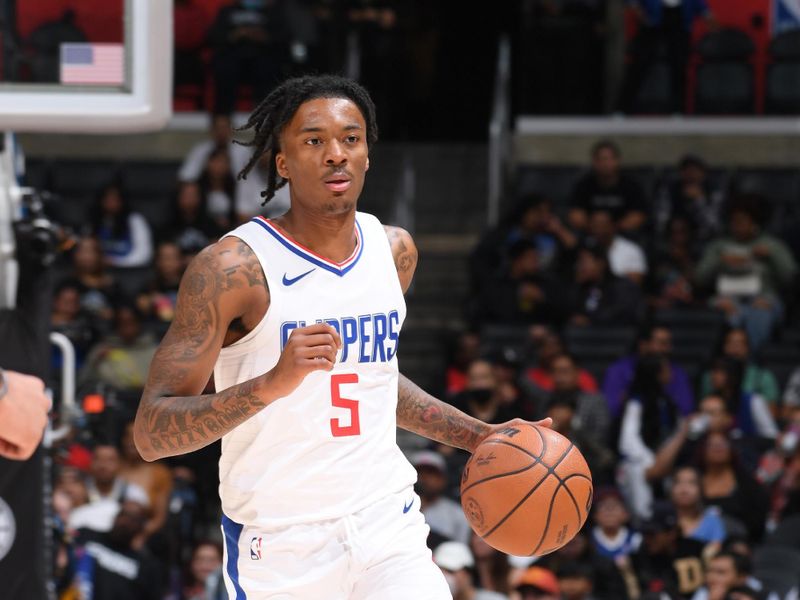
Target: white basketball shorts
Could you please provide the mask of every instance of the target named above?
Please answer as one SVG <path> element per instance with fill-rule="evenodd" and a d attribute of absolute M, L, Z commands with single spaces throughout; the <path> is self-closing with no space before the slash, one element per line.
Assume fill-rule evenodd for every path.
<path fill-rule="evenodd" d="M 410 487 L 405 491 L 391 495 L 356 513 L 335 520 L 295 525 L 268 531 L 235 523 L 223 515 L 222 528 L 225 542 L 223 569 L 229 600 L 452 600 L 448 586 L 439 568 L 433 563 L 431 553 L 425 544 L 429 529 L 420 510 L 420 499 Z"/>

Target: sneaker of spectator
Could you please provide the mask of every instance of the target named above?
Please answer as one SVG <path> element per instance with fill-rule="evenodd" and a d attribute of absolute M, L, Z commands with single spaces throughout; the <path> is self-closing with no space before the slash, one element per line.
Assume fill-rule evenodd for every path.
<path fill-rule="evenodd" d="M 470 364 L 479 357 L 480 347 L 481 342 L 479 334 L 473 331 L 465 331 L 457 337 L 451 351 L 451 357 L 448 363 L 445 376 L 446 380 L 445 385 L 446 395 L 451 396 L 464 390 L 467 384 L 467 371 Z"/>
<path fill-rule="evenodd" d="M 194 182 L 198 181 L 212 153 L 218 148 L 225 148 L 230 149 L 232 145 L 232 126 L 229 114 L 214 114 L 209 116 L 209 122 L 208 139 L 194 145 L 184 159 L 178 173 L 178 181 L 184 183 Z"/>
<path fill-rule="evenodd" d="M 201 192 L 207 198 L 207 209 L 210 216 L 217 226 L 224 230 L 230 229 L 238 223 L 235 210 L 236 179 L 233 173 L 227 147 L 217 147 L 210 154 L 203 170 L 198 180 Z"/>
<path fill-rule="evenodd" d="M 107 270 L 100 243 L 96 237 L 82 237 L 77 242 L 72 252 L 72 268 L 70 277 L 78 281 L 80 285 L 80 307 L 100 323 L 109 322 L 113 317 L 113 304 L 120 294 L 118 287 L 113 277 Z"/>
<path fill-rule="evenodd" d="M 627 235 L 636 235 L 646 222 L 646 196 L 640 185 L 633 179 L 621 172 L 621 151 L 615 143 L 609 140 L 601 140 L 594 145 L 591 152 L 591 171 L 579 180 L 572 190 L 568 222 L 575 231 L 586 232 L 589 227 L 589 217 L 597 210 L 609 210 L 621 233 Z"/>
<path fill-rule="evenodd" d="M 90 233 L 99 239 L 105 259 L 110 265 L 117 267 L 142 267 L 149 264 L 153 256 L 153 240 L 150 226 L 142 215 L 132 210 L 129 200 L 119 183 L 111 183 L 100 190 L 97 195 L 91 212 L 90 223 L 91 228 Z"/>
<path fill-rule="evenodd" d="M 556 388 L 555 380 L 554 363 L 557 358 L 565 354 L 565 349 L 562 339 L 553 330 L 543 327 L 534 327 L 529 330 L 529 340 L 534 352 L 534 365 L 525 370 L 525 377 L 537 388 L 545 392 L 551 392 Z M 594 377 L 587 371 L 577 366 L 577 386 L 580 391 L 588 393 L 598 393 L 598 385 Z"/>
<path fill-rule="evenodd" d="M 72 510 L 68 524 L 71 531 L 85 528 L 103 532 L 109 531 L 114 523 L 114 519 L 123 502 L 132 501 L 147 507 L 149 503 L 147 492 L 140 486 L 126 482 L 120 475 L 122 466 L 119 448 L 111 444 L 99 443 L 94 447 L 90 475 L 87 485 L 87 491 L 89 502 Z"/>
<path fill-rule="evenodd" d="M 436 533 L 448 540 L 468 544 L 471 530 L 460 504 L 445 496 L 445 492 L 447 485 L 447 465 L 444 457 L 437 452 L 426 450 L 416 453 L 412 458 L 412 463 L 417 470 L 418 478 L 414 488 L 420 498 L 421 504 L 420 508 L 431 531 Z"/>
<path fill-rule="evenodd" d="M 642 535 L 630 527 L 631 516 L 621 493 L 615 487 L 605 487 L 596 490 L 593 502 L 591 536 L 595 552 L 616 562 L 623 557 L 627 557 L 638 550 L 642 540 Z"/>
<path fill-rule="evenodd" d="M 478 587 L 487 590 L 506 596 L 510 594 L 510 581 L 511 567 L 508 556 L 492 547 L 472 531 L 469 546 L 475 560 L 475 577 Z"/>
<path fill-rule="evenodd" d="M 561 600 L 559 583 L 557 578 L 553 572 L 541 567 L 535 566 L 529 568 L 522 573 L 514 588 L 520 600 Z"/>
<path fill-rule="evenodd" d="M 677 178 L 661 186 L 657 195 L 657 232 L 669 235 L 669 224 L 677 220 L 685 222 L 693 231 L 698 242 L 706 243 L 722 230 L 724 201 L 725 199 L 723 191 L 712 183 L 708 175 L 708 167 L 704 160 L 698 156 L 687 154 L 679 161 Z"/>
<path fill-rule="evenodd" d="M 594 247 L 585 247 L 578 251 L 574 277 L 567 295 L 566 303 L 570 324 L 578 326 L 601 325 L 629 325 L 640 320 L 644 306 L 640 288 L 628 279 L 618 277 L 610 272 L 608 258 L 602 249 Z"/>
<path fill-rule="evenodd" d="M 433 552 L 433 559 L 436 565 L 441 569 L 454 600 L 507 600 L 507 596 L 496 592 L 474 587 L 474 576 L 475 562 L 469 547 L 465 544 L 453 541 L 448 541 L 437 546 Z"/>
<path fill-rule="evenodd" d="M 754 362 L 747 333 L 744 329 L 735 328 L 728 331 L 724 337 L 720 356 L 741 365 L 744 370 L 741 383 L 742 392 L 760 395 L 768 405 L 772 414 L 777 417 L 779 411 L 780 391 L 777 379 L 769 369 Z M 711 371 L 703 374 L 702 391 L 704 395 L 711 393 L 713 389 Z"/>
<path fill-rule="evenodd" d="M 611 212 L 607 210 L 597 209 L 590 214 L 588 226 L 588 233 L 590 242 L 606 252 L 611 272 L 616 276 L 627 278 L 638 285 L 642 284 L 648 271 L 647 259 L 644 252 L 640 246 L 618 234 L 618 228 Z"/>
<path fill-rule="evenodd" d="M 180 281 L 187 265 L 179 245 L 170 241 L 159 242 L 156 253 L 155 265 L 155 274 L 152 280 L 139 294 L 137 298 L 137 305 L 139 309 L 146 317 L 161 323 L 168 323 L 172 321 L 174 315 Z"/>
<path fill-rule="evenodd" d="M 678 517 L 678 522 L 682 535 L 686 538 L 694 539 L 707 544 L 712 543 L 719 545 L 723 542 L 726 536 L 726 531 L 724 523 L 718 508 L 711 506 L 705 508 L 702 497 L 699 472 L 693 466 L 683 466 L 673 470 L 670 492 L 670 499 Z"/>
<path fill-rule="evenodd" d="M 752 572 L 752 564 L 748 558 L 737 553 L 722 551 L 715 554 L 708 562 L 705 573 L 705 585 L 696 591 L 691 600 L 726 600 L 733 589 L 747 587 L 748 579 Z"/>
<path fill-rule="evenodd" d="M 91 352 L 79 377 L 79 386 L 103 384 L 121 392 L 128 392 L 134 395 L 143 389 L 146 379 L 150 363 L 155 353 L 157 346 L 154 336 L 143 329 L 143 318 L 138 309 L 132 304 L 120 304 L 115 310 L 113 332 L 101 340 Z"/>
<path fill-rule="evenodd" d="M 734 198 L 729 209 L 729 233 L 717 237 L 708 244 L 695 272 L 699 283 L 714 290 L 715 294 L 711 301 L 712 305 L 723 312 L 731 326 L 745 328 L 754 351 L 758 349 L 769 339 L 775 325 L 781 320 L 784 310 L 782 291 L 792 282 L 797 270 L 797 265 L 790 251 L 784 242 L 764 230 L 766 200 L 760 196 L 750 195 Z"/>
<path fill-rule="evenodd" d="M 201 540 L 194 545 L 183 589 L 183 597 L 187 600 L 208 600 L 206 592 L 210 577 L 222 567 L 223 553 L 222 545 L 218 542 L 207 540 Z"/>
<path fill-rule="evenodd" d="M 594 574 L 590 566 L 582 563 L 565 563 L 558 569 L 557 576 L 562 600 L 594 600 L 598 597 L 593 594 L 594 586 Z"/>
<path fill-rule="evenodd" d="M 658 243 L 655 248 L 653 264 L 650 275 L 649 288 L 653 296 L 650 301 L 652 306 L 660 309 L 691 306 L 697 303 L 697 295 L 694 285 L 695 278 L 694 273 L 697 260 L 695 245 L 694 233 L 689 222 L 682 217 L 673 217 L 667 224 L 666 238 L 663 243 Z"/>
<path fill-rule="evenodd" d="M 81 368 L 92 345 L 96 340 L 98 333 L 91 318 L 81 307 L 81 284 L 76 280 L 64 280 L 55 287 L 51 313 L 51 330 L 63 334 L 72 342 L 76 356 L 76 369 Z M 58 351 L 53 353 L 53 369 L 60 368 L 62 356 Z"/>
<path fill-rule="evenodd" d="M 171 219 L 159 236 L 161 240 L 174 240 L 187 258 L 195 255 L 201 250 L 220 237 L 223 233 L 223 229 L 213 220 L 208 212 L 206 195 L 197 182 L 186 182 L 179 184 L 173 204 Z"/>
<path fill-rule="evenodd" d="M 653 356 L 664 356 L 669 362 L 669 379 L 664 390 L 682 415 L 687 415 L 694 410 L 694 397 L 690 380 L 685 370 L 671 359 L 672 347 L 672 336 L 670 330 L 664 326 L 649 324 L 642 328 L 638 335 L 634 353 L 615 362 L 607 369 L 603 383 L 602 390 L 613 418 L 619 415 L 633 379 L 638 362 L 643 358 Z"/>

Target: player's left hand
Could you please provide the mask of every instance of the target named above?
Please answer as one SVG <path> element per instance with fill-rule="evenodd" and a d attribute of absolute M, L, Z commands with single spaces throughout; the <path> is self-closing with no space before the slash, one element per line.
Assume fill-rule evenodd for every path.
<path fill-rule="evenodd" d="M 550 417 L 544 419 L 536 421 L 528 421 L 518 418 L 499 424 L 494 424 L 490 425 L 490 431 L 483 439 L 497 432 L 507 428 L 523 425 L 530 425 L 551 428 L 553 421 Z"/>

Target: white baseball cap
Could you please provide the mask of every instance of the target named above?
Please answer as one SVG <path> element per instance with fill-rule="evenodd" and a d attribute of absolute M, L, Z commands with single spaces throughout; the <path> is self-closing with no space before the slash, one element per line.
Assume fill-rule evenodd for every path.
<path fill-rule="evenodd" d="M 433 560 L 439 567 L 451 571 L 458 571 L 465 568 L 472 568 L 474 564 L 473 556 L 469 548 L 463 543 L 452 541 L 441 543 L 433 552 Z"/>

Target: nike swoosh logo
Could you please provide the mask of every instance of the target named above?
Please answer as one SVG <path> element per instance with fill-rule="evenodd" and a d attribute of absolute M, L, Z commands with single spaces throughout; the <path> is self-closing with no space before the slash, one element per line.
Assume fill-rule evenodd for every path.
<path fill-rule="evenodd" d="M 296 277 L 292 278 L 287 278 L 287 274 L 284 274 L 282 281 L 285 286 L 290 286 L 297 282 L 317 269 L 312 269 Z"/>
<path fill-rule="evenodd" d="M 414 499 L 412 498 L 411 502 L 403 507 L 403 513 L 406 514 L 410 510 L 414 503 Z"/>

